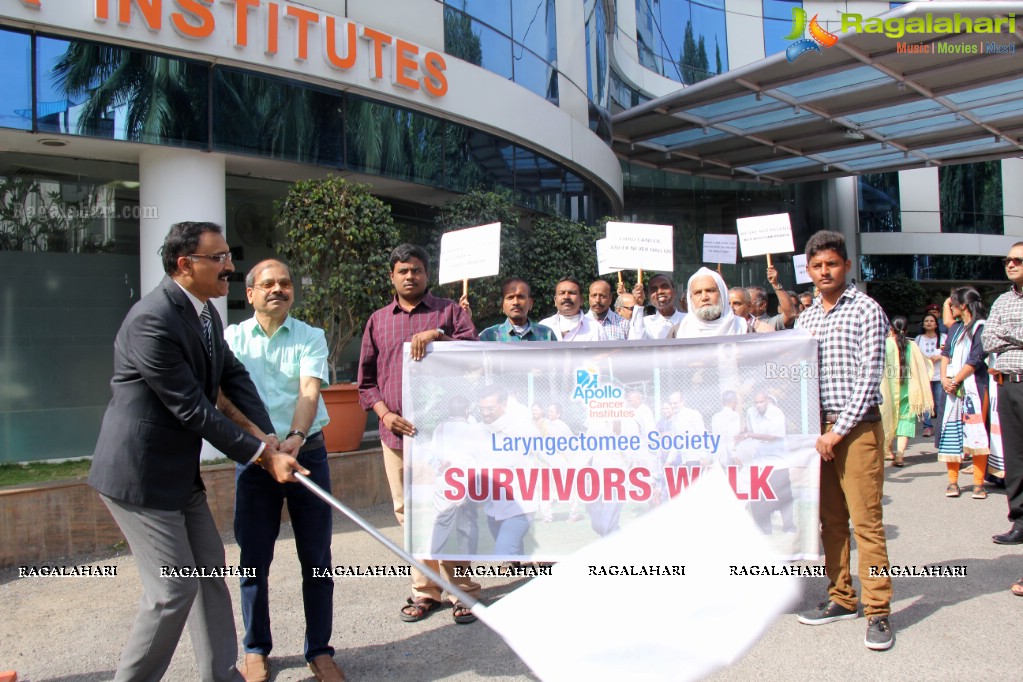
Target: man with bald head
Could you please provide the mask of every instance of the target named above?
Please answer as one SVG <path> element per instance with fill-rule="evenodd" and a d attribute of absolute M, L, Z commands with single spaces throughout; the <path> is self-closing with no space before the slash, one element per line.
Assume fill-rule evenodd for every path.
<path fill-rule="evenodd" d="M 728 302 L 728 296 L 726 286 L 720 274 L 707 268 L 700 268 L 690 279 L 687 287 L 689 312 L 681 322 L 670 331 L 669 338 L 681 338 L 743 334 L 748 332 L 748 324 L 746 320 L 736 316 Z"/>
<path fill-rule="evenodd" d="M 750 295 L 748 290 L 742 287 L 732 287 L 728 291 L 729 302 L 734 315 L 745 320 L 748 326 L 748 330 L 752 332 L 755 321 L 752 311 L 752 305 Z"/>
<path fill-rule="evenodd" d="M 589 290 L 589 311 L 585 314 L 603 328 L 608 340 L 625 340 L 629 337 L 630 322 L 616 312 L 610 309 L 613 298 L 611 285 L 604 280 L 599 279 L 591 283 Z"/>
<path fill-rule="evenodd" d="M 305 619 L 305 658 L 316 679 L 336 682 L 345 678 L 333 660 L 334 650 L 330 645 L 333 609 L 333 581 L 331 575 L 332 510 L 303 485 L 278 483 L 263 470 L 253 467 L 237 468 L 234 532 L 240 549 L 240 566 L 254 568 L 254 575 L 241 578 L 241 592 L 245 657 L 242 672 L 248 682 L 269 680 L 269 656 L 272 646 L 268 597 L 268 576 L 280 527 L 282 506 L 287 501 L 302 573 L 302 596 Z M 284 263 L 271 259 L 258 262 L 246 275 L 246 296 L 255 313 L 252 318 L 225 329 L 224 335 L 233 353 L 245 365 L 269 414 L 282 451 L 292 454 L 321 488 L 330 491 L 330 476 L 322 430 L 329 420 L 319 390 L 329 384 L 328 354 L 324 331 L 290 317 L 295 291 L 290 271 Z M 217 404 L 225 414 L 252 432 L 258 431 L 223 395 Z"/>

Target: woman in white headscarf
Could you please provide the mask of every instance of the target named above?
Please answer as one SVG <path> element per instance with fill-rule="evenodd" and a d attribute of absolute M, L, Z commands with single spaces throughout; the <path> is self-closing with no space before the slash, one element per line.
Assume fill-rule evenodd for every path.
<path fill-rule="evenodd" d="M 716 271 L 701 266 L 689 279 L 687 289 L 688 312 L 684 319 L 668 335 L 673 338 L 683 338 L 731 335 L 748 333 L 747 321 L 734 315 L 729 302 L 727 288 L 723 279 Z"/>

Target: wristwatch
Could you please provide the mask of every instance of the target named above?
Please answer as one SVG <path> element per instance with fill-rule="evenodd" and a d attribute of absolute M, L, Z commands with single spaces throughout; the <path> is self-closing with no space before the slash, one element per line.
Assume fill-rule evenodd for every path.
<path fill-rule="evenodd" d="M 297 430 L 292 430 L 287 434 L 286 439 L 294 435 L 298 436 L 302 439 L 300 447 L 305 445 L 307 440 L 306 434 L 301 431 Z"/>
<path fill-rule="evenodd" d="M 436 331 L 442 336 L 440 337 L 444 337 L 446 334 L 443 328 L 439 327 L 434 331 Z"/>

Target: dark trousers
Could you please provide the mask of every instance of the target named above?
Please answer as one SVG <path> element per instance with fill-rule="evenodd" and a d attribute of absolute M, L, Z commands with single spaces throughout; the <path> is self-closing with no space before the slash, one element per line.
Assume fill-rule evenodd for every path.
<path fill-rule="evenodd" d="M 998 389 L 998 412 L 1005 465 L 1005 481 L 1008 506 L 1008 518 L 1016 528 L 1023 528 L 1023 383 L 1005 383 Z"/>
<path fill-rule="evenodd" d="M 334 650 L 329 644 L 332 627 L 333 601 L 333 580 L 328 573 L 331 565 L 332 508 L 299 483 L 278 483 L 262 468 L 252 465 L 237 468 L 234 530 L 240 550 L 240 566 L 255 569 L 255 576 L 241 578 L 242 613 L 245 629 L 243 644 L 246 652 L 268 655 L 272 648 L 269 607 L 268 576 L 280 527 L 283 504 L 286 499 L 293 528 L 296 548 L 302 571 L 302 594 L 306 626 L 305 639 L 305 657 L 308 661 L 322 654 L 334 655 Z M 310 471 L 310 479 L 329 493 L 330 481 L 326 449 L 322 445 L 299 455 L 298 462 Z M 320 571 L 320 577 L 314 577 L 313 569 Z"/>

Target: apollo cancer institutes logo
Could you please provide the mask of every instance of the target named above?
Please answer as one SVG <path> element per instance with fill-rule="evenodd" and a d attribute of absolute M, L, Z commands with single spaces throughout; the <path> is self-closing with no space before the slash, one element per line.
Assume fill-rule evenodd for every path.
<path fill-rule="evenodd" d="M 951 17 L 939 16 L 928 11 L 924 16 L 883 18 L 877 17 L 864 18 L 860 13 L 841 13 L 841 32 L 876 34 L 897 40 L 896 49 L 897 53 L 938 54 L 1000 54 L 1015 53 L 1016 43 L 1010 38 L 1016 32 L 1016 18 L 1014 12 L 1002 17 L 965 17 L 956 11 Z M 816 13 L 808 25 L 810 38 L 804 37 L 807 27 L 805 10 L 795 6 L 792 10 L 792 30 L 783 39 L 795 41 L 786 48 L 787 61 L 791 62 L 810 51 L 821 53 L 821 47 L 830 48 L 838 42 L 838 36 L 820 27 Z M 950 38 L 964 35 L 995 36 L 1004 35 L 1010 39 L 1005 43 L 982 39 L 975 42 L 929 39 L 943 34 Z M 898 40 L 915 34 L 928 36 L 929 42 L 916 42 Z"/>

